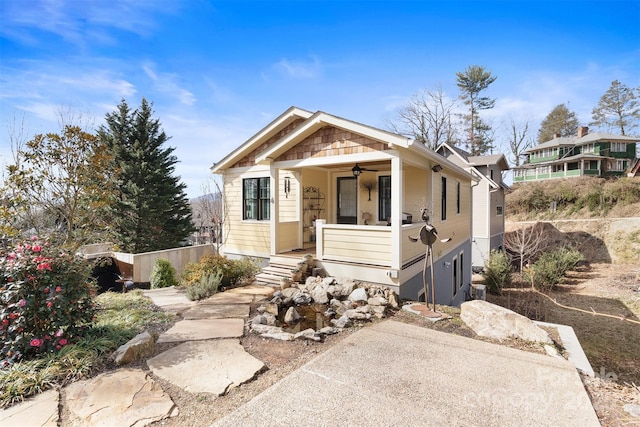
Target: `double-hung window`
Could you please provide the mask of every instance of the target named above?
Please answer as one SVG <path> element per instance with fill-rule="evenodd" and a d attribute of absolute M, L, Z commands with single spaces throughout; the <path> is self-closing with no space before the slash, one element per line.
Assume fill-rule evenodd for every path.
<path fill-rule="evenodd" d="M 248 178 L 243 180 L 243 207 L 244 205 L 243 216 L 244 220 L 270 220 L 270 177 L 264 177 L 262 178 Z"/>

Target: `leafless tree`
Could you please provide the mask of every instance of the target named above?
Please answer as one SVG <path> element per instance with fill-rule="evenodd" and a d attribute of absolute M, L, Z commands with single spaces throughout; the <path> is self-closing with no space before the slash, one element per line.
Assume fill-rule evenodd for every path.
<path fill-rule="evenodd" d="M 512 116 L 509 123 L 509 147 L 514 159 L 513 162 L 514 166 L 519 166 L 521 162 L 520 158 L 525 150 L 532 146 L 532 140 L 528 133 L 529 131 L 529 122 L 517 123 Z"/>
<path fill-rule="evenodd" d="M 441 86 L 437 86 L 434 90 L 423 90 L 413 95 L 406 105 L 398 109 L 393 117 L 387 123 L 389 129 L 394 132 L 409 136 L 433 149 L 444 142 L 452 143 L 455 139 L 455 125 L 452 121 L 454 116 L 453 112 L 456 107 L 456 100 L 447 97 Z"/>
<path fill-rule="evenodd" d="M 220 184 L 218 180 L 213 179 L 202 186 L 203 195 L 192 202 L 193 218 L 196 229 L 196 243 L 199 244 L 211 243 L 214 247 L 215 253 L 220 253 L 221 246 L 226 240 L 229 228 L 227 223 L 228 211 L 228 205 Z"/>
<path fill-rule="evenodd" d="M 522 271 L 524 266 L 531 259 L 543 251 L 547 245 L 547 237 L 546 237 L 543 223 L 538 222 L 533 225 L 505 233 L 504 238 L 504 247 L 515 259 L 519 259 L 519 263 L 520 271 Z"/>

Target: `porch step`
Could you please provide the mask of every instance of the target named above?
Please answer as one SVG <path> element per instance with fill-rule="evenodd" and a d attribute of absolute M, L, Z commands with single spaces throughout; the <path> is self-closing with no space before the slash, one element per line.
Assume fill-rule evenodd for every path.
<path fill-rule="evenodd" d="M 255 284 L 273 287 L 280 289 L 280 283 L 282 278 L 290 278 L 291 270 L 297 267 L 297 263 L 302 260 L 302 256 L 298 257 L 276 256 L 271 256 L 269 266 L 263 268 L 261 273 L 257 274 L 255 278 L 257 283 Z"/>

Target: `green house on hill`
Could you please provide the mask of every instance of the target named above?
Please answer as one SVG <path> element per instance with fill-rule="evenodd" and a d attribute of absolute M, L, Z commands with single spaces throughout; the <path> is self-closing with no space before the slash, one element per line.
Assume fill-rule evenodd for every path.
<path fill-rule="evenodd" d="M 561 137 L 556 134 L 553 139 L 531 148 L 524 153 L 526 158 L 523 164 L 512 168 L 514 182 L 520 182 L 584 176 L 594 176 L 601 177 L 629 175 L 633 176 L 639 173 L 640 163 L 636 157 L 636 145 L 640 138 L 601 133 L 588 134 L 588 127 L 580 127 L 576 137 Z"/>

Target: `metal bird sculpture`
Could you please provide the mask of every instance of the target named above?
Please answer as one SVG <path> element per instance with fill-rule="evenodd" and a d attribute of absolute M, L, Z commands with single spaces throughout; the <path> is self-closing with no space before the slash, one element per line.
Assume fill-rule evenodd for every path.
<path fill-rule="evenodd" d="M 431 272 L 431 296 L 433 307 L 433 313 L 436 314 L 435 288 L 434 277 L 433 250 L 432 245 L 438 240 L 443 243 L 449 242 L 452 238 L 439 239 L 436 228 L 429 223 L 429 217 L 427 209 L 422 209 L 422 220 L 426 223 L 420 230 L 417 236 L 409 236 L 409 239 L 413 242 L 420 240 L 423 244 L 427 246 L 423 271 L 423 284 L 424 288 L 425 302 L 428 307 L 427 296 L 427 282 L 426 277 L 427 267 L 427 263 L 430 262 Z M 441 317 L 438 314 L 437 317 Z"/>

